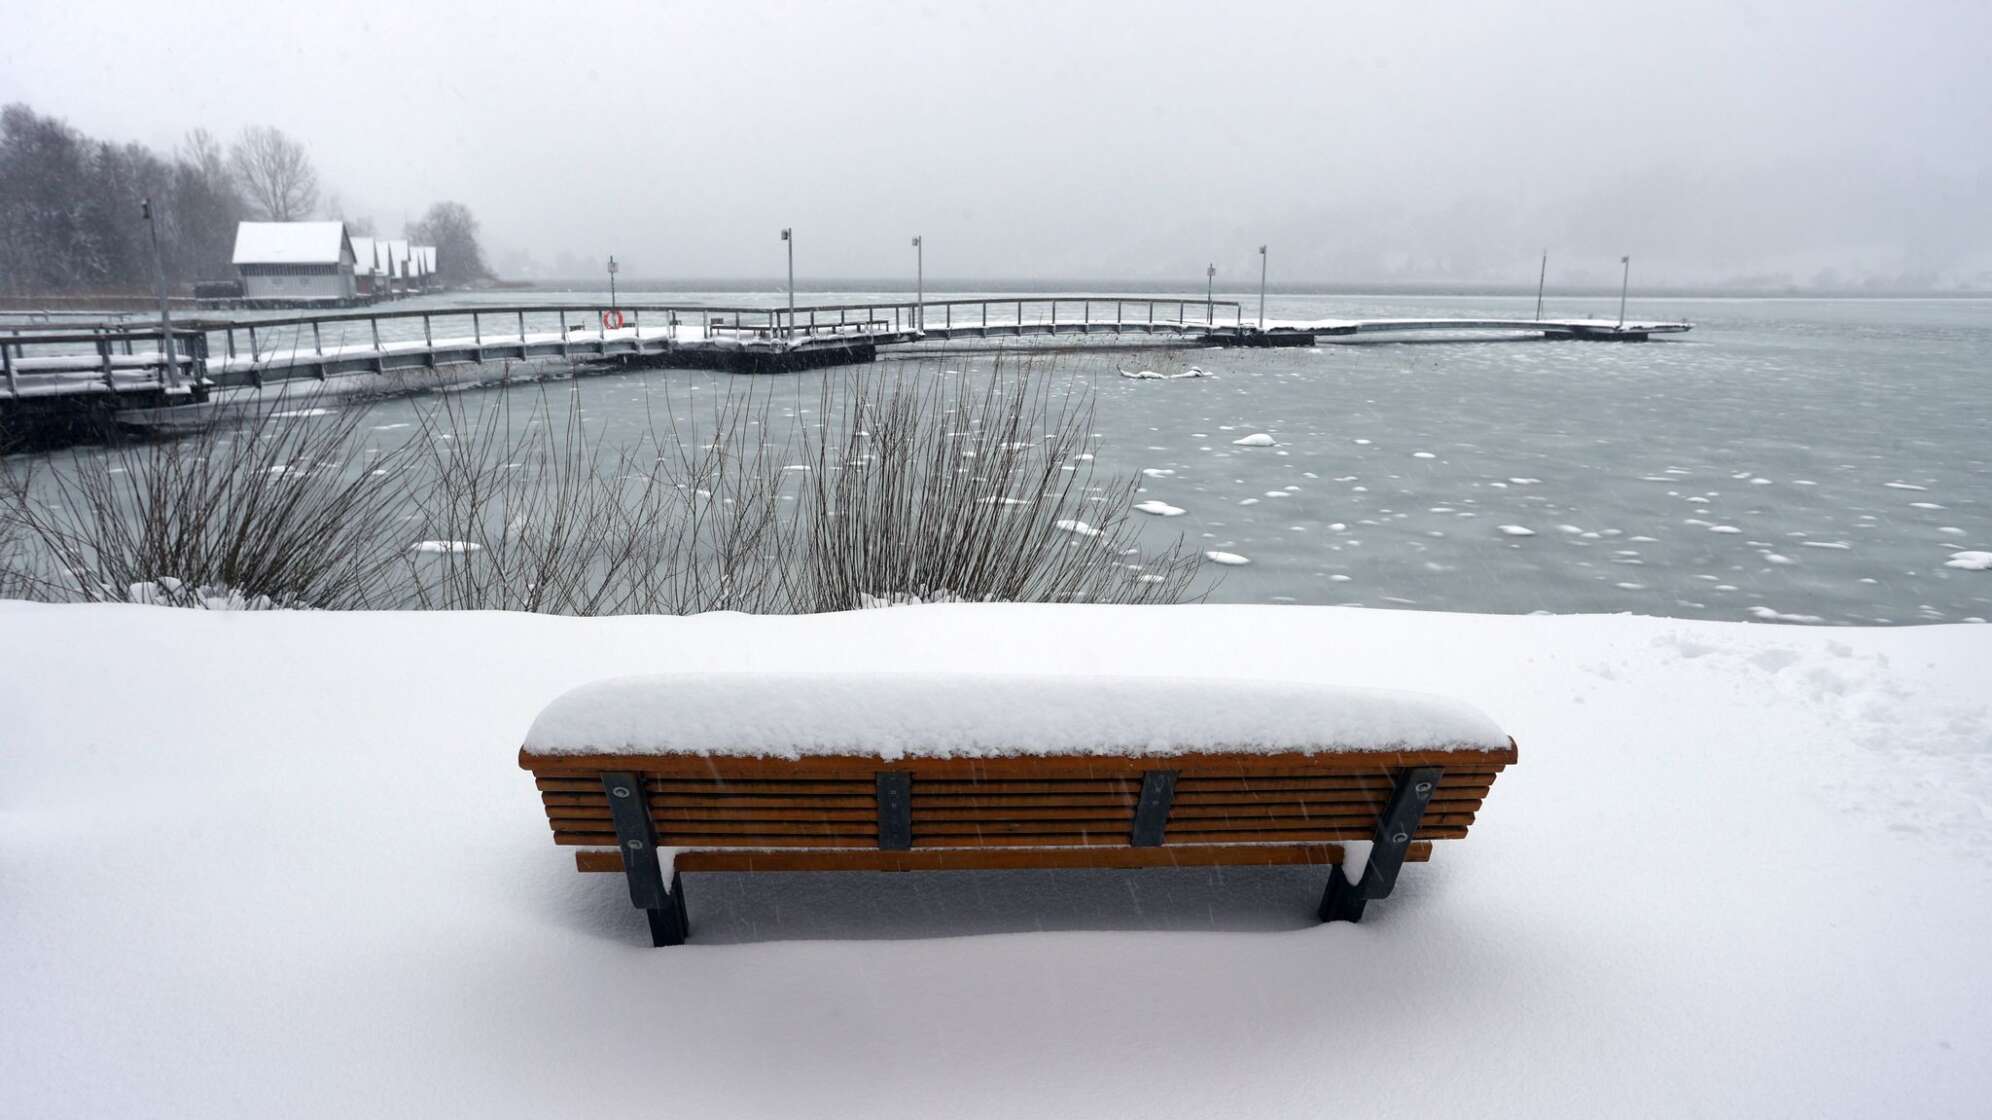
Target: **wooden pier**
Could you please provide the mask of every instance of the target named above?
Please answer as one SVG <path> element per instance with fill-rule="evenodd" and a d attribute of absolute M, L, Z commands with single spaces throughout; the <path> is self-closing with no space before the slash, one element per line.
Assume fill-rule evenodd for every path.
<path fill-rule="evenodd" d="M 1261 328 L 1247 324 L 1238 301 L 1183 297 L 1071 295 L 765 307 L 603 304 L 484 306 L 415 310 L 356 310 L 298 315 L 175 321 L 169 349 L 161 326 L 141 320 L 0 321 L 0 419 L 86 408 L 156 408 L 204 400 L 211 391 L 283 381 L 512 361 L 631 362 L 752 372 L 772 372 L 875 360 L 881 351 L 933 342 L 1057 336 L 1174 336 L 1195 347 L 1312 346 L 1319 337 L 1400 333 L 1519 332 L 1554 338 L 1632 341 L 1690 329 L 1690 323 L 1598 320 L 1418 319 L 1334 320 Z"/>

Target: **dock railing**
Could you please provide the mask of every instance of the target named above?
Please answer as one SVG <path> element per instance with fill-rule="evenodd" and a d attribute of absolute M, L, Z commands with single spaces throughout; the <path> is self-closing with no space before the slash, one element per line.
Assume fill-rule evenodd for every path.
<path fill-rule="evenodd" d="M 503 358 L 650 353 L 723 338 L 794 347 L 838 344 L 858 337 L 878 342 L 1056 334 L 1188 333 L 1245 329 L 1240 302 L 1179 296 L 1107 294 L 888 300 L 797 306 L 582 302 L 396 309 L 381 307 L 175 320 L 173 327 L 178 368 L 167 370 L 159 323 L 122 316 L 92 320 L 0 313 L 0 357 L 7 396 L 20 398 L 23 378 L 52 372 L 69 381 L 92 373 L 110 391 L 241 381 L 261 385 L 263 374 L 290 370 L 321 378 L 330 372 Z"/>

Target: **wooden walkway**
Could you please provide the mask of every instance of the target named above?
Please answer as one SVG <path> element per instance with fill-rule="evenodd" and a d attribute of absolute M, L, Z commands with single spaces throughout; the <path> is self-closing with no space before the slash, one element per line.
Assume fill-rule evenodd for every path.
<path fill-rule="evenodd" d="M 882 349 L 939 341 L 1060 336 L 1175 336 L 1194 346 L 1309 346 L 1322 336 L 1415 332 L 1522 332 L 1554 337 L 1629 341 L 1689 330 L 1690 324 L 1599 320 L 1413 319 L 1333 320 L 1259 328 L 1246 323 L 1238 301 L 1177 297 L 1078 295 L 767 307 L 548 305 L 376 310 L 175 322 L 169 363 L 160 326 L 132 320 L 0 322 L 0 414 L 65 408 L 94 401 L 118 407 L 156 407 L 204 399 L 209 391 L 283 381 L 499 361 L 643 362 L 757 372 L 872 361 Z"/>

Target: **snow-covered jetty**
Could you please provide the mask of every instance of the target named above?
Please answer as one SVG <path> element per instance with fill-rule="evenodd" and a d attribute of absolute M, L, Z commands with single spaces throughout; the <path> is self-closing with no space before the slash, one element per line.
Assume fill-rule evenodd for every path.
<path fill-rule="evenodd" d="M 1555 338 L 1631 341 L 1690 330 L 1690 323 L 1577 319 L 1385 319 L 1249 325 L 1238 302 L 1183 297 L 1064 295 L 774 307 L 580 304 L 343 311 L 289 316 L 176 321 L 169 332 L 142 320 L 79 320 L 0 323 L 0 418 L 109 402 L 118 407 L 160 407 L 202 400 L 210 390 L 271 382 L 509 361 L 644 362 L 759 372 L 873 361 L 883 349 L 932 341 L 1042 336 L 1175 336 L 1192 346 L 1311 346 L 1322 336 L 1409 332 L 1527 333 Z"/>

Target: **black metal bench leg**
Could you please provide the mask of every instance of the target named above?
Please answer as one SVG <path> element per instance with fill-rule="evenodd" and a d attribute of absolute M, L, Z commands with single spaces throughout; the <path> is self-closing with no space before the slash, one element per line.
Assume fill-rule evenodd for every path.
<path fill-rule="evenodd" d="M 671 882 L 667 888 L 658 852 L 658 840 L 640 775 L 629 772 L 605 772 L 600 777 L 610 805 L 632 904 L 646 912 L 654 946 L 682 945 L 690 930 L 682 892 L 682 881 L 674 866 L 671 870 Z"/>
<path fill-rule="evenodd" d="M 1381 816 L 1361 881 L 1351 883 L 1340 865 L 1333 867 L 1318 913 L 1321 922 L 1361 921 L 1368 900 L 1386 897 L 1391 893 L 1397 875 L 1425 811 L 1434 795 L 1443 770 L 1437 767 L 1416 767 L 1405 770 L 1396 782 L 1393 793 Z"/>
<path fill-rule="evenodd" d="M 674 871 L 669 890 L 669 897 L 663 906 L 646 908 L 645 912 L 651 932 L 653 946 L 659 947 L 682 945 L 689 936 L 690 928 L 683 892 L 682 876 Z"/>
<path fill-rule="evenodd" d="M 1359 922 L 1363 916 L 1367 900 L 1361 886 L 1350 882 L 1341 866 L 1331 867 L 1330 877 L 1320 906 L 1319 917 L 1322 922 L 1346 921 Z"/>

